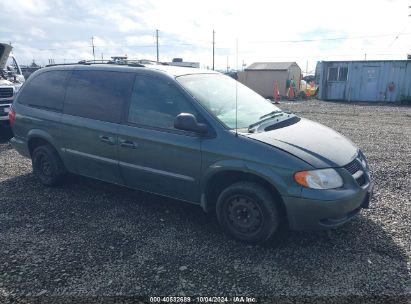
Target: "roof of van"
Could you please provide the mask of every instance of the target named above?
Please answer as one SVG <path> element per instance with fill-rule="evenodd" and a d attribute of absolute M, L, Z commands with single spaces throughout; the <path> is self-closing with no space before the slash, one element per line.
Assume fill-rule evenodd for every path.
<path fill-rule="evenodd" d="M 161 71 L 174 76 L 178 76 L 192 74 L 203 74 L 207 73 L 212 74 L 217 74 L 219 73 L 212 70 L 199 69 L 195 68 L 183 67 L 164 65 L 145 65 L 145 68 Z"/>
<path fill-rule="evenodd" d="M 133 69 L 145 69 L 153 71 L 158 71 L 173 77 L 192 74 L 220 74 L 217 72 L 212 70 L 184 67 L 166 65 L 158 64 L 145 64 L 140 66 L 136 66 L 131 64 L 110 64 L 108 63 L 100 64 L 86 63 L 88 64 L 79 63 L 77 64 L 62 64 L 50 65 L 45 68 L 50 69 L 87 69 L 105 69 L 116 70 L 118 71 L 124 69 L 132 70 Z"/>

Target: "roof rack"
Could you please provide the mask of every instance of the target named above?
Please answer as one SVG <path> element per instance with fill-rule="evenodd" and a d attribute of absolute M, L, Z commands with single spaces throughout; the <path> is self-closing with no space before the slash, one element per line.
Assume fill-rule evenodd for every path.
<path fill-rule="evenodd" d="M 125 65 L 135 67 L 144 67 L 147 65 L 168 65 L 167 63 L 144 59 L 124 59 L 116 57 L 112 57 L 114 58 L 110 60 L 82 60 L 77 62 L 71 63 L 53 64 L 49 64 L 45 66 L 48 67 L 59 66 L 76 65 L 80 65 L 78 64 L 87 65 L 102 64 L 106 64 Z"/>
<path fill-rule="evenodd" d="M 85 65 L 98 64 L 106 64 L 110 63 L 109 61 L 105 60 L 81 60 L 81 61 L 69 63 L 65 63 L 51 64 L 46 65 L 46 67 L 61 66 L 77 65 L 81 64 Z"/>

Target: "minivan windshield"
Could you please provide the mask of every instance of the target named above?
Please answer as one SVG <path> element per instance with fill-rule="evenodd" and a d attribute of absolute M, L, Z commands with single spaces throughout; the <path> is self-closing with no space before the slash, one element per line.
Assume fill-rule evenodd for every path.
<path fill-rule="evenodd" d="M 236 98 L 237 100 L 237 127 L 240 129 L 247 128 L 251 125 L 257 123 L 263 119 L 267 119 L 267 117 L 283 112 L 267 100 L 255 92 L 239 82 L 227 76 L 219 74 L 191 74 L 177 77 L 176 80 L 203 106 L 213 115 L 223 123 L 227 127 L 231 129 L 236 128 Z"/>

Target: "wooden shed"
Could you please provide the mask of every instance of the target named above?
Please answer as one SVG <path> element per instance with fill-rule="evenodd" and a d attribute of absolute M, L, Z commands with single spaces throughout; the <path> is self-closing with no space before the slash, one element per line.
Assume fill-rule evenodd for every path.
<path fill-rule="evenodd" d="M 295 85 L 298 93 L 300 86 L 301 69 L 296 62 L 256 62 L 247 67 L 244 71 L 239 73 L 238 80 L 264 97 L 268 98 L 273 96 L 275 82 L 277 81 L 278 83 L 280 95 L 286 96 L 287 92 L 286 83 L 287 85 L 287 80 L 294 80 Z"/>

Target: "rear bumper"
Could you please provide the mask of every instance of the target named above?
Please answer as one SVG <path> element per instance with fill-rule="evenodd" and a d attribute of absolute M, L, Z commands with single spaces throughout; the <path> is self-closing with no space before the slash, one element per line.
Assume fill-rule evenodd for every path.
<path fill-rule="evenodd" d="M 320 230 L 332 228 L 339 226 L 349 221 L 359 213 L 362 208 L 368 208 L 372 195 L 373 184 L 369 183 L 364 187 L 359 188 L 353 195 L 351 191 L 349 196 L 332 200 L 316 200 L 304 198 L 288 197 L 283 197 L 287 213 L 287 216 L 290 229 L 295 230 Z"/>
<path fill-rule="evenodd" d="M 24 156 L 29 158 L 31 157 L 28 148 L 27 142 L 25 140 L 18 138 L 14 137 L 10 139 L 10 142 L 13 148 L 19 153 Z"/>

